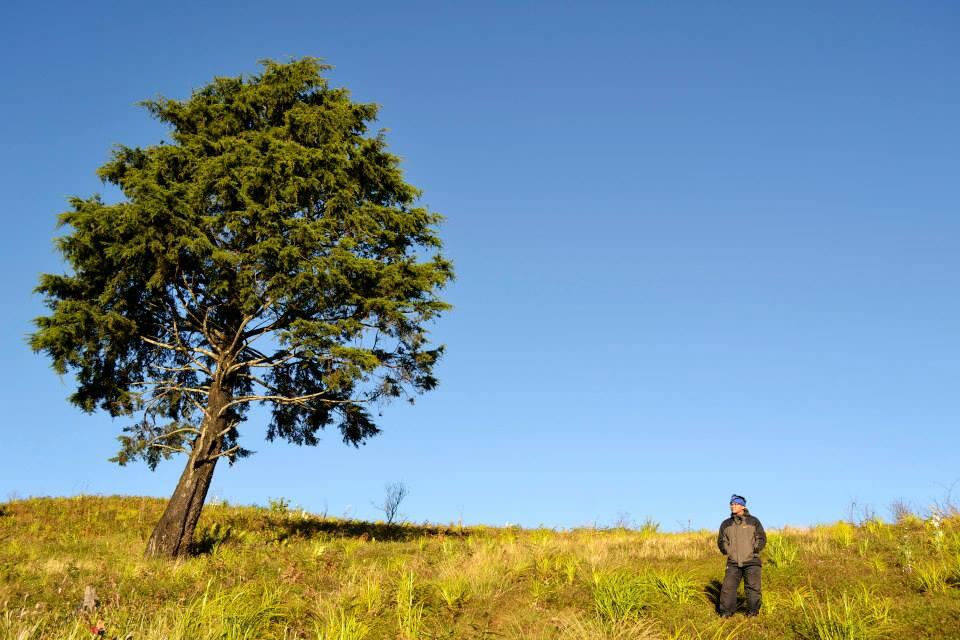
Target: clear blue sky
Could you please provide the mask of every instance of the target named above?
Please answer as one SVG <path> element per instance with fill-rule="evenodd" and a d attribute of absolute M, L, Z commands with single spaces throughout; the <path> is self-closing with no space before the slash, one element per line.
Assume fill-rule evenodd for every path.
<path fill-rule="evenodd" d="M 960 405 L 960 198 L 960 7 L 954 2 L 728 2 L 244 3 L 15 3 L 5 8 L 0 30 L 3 60 L 0 179 L 3 197 L 3 406 L 0 497 L 86 493 L 170 495 L 183 461 L 150 470 L 110 464 L 121 423 L 80 413 L 65 402 L 70 388 L 24 340 L 43 307 L 31 291 L 40 272 L 63 269 L 51 245 L 67 197 L 103 191 L 94 173 L 114 143 L 154 145 L 166 134 L 135 102 L 158 94 L 182 98 L 214 76 L 257 72 L 257 59 L 317 56 L 336 66 L 331 81 L 383 106 L 380 124 L 426 204 L 449 217 L 441 232 L 459 277 L 446 296 L 457 308 L 436 326 L 435 337 L 449 346 L 438 389 L 411 407 L 396 405 L 385 410 L 382 435 L 355 451 L 330 432 L 316 449 L 264 442 L 261 420 L 247 423 L 242 442 L 258 454 L 217 472 L 210 496 L 259 505 L 280 495 L 310 510 L 372 518 L 386 483 L 402 479 L 412 491 L 401 511 L 415 521 L 571 526 L 651 516 L 669 529 L 718 525 L 731 492 L 742 493 L 769 527 L 844 518 L 852 499 L 884 513 L 893 499 L 923 508 L 959 479 Z"/>

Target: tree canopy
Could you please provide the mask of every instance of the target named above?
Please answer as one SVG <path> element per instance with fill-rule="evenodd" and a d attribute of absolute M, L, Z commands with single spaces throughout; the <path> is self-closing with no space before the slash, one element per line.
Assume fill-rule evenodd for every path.
<path fill-rule="evenodd" d="M 101 197 L 73 198 L 59 222 L 67 231 L 56 243 L 68 266 L 67 274 L 42 274 L 38 288 L 51 312 L 37 319 L 31 348 L 49 355 L 57 373 L 75 373 L 77 385 L 69 400 L 85 411 L 101 410 L 128 418 L 116 462 L 142 459 L 151 466 L 176 453 L 188 453 L 192 466 L 246 456 L 239 430 L 253 402 L 271 405 L 267 437 L 312 446 L 320 429 L 336 424 L 345 442 L 356 445 L 380 431 L 374 419 L 377 404 L 435 388 L 434 368 L 444 348 L 430 343 L 427 325 L 449 307 L 438 295 L 452 277 L 452 265 L 442 254 L 437 228 L 443 217 L 417 204 L 420 192 L 405 182 L 396 156 L 388 152 L 384 135 L 368 133 L 378 107 L 352 102 L 346 89 L 329 87 L 320 61 L 308 57 L 285 63 L 265 61 L 261 73 L 247 77 L 218 77 L 185 100 L 159 98 L 142 103 L 154 117 L 170 126 L 170 141 L 145 148 L 116 147 L 98 176 L 123 191 L 122 201 L 109 205 Z"/>

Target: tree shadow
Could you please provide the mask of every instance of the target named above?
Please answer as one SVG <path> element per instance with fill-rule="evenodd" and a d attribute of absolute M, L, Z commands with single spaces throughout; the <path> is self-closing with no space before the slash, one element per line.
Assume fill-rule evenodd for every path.
<path fill-rule="evenodd" d="M 274 542 L 282 543 L 292 539 L 309 540 L 315 537 L 353 539 L 366 541 L 403 542 L 429 537 L 443 538 L 448 537 L 464 539 L 472 535 L 468 530 L 458 527 L 433 525 L 393 524 L 350 520 L 304 519 L 275 516 L 265 519 L 266 526 L 258 527 L 261 532 L 269 532 L 269 538 Z M 208 555 L 228 541 L 239 541 L 245 538 L 247 521 L 241 518 L 228 518 L 222 523 L 215 523 L 203 531 L 198 531 L 198 536 L 191 545 L 191 555 Z"/>
<path fill-rule="evenodd" d="M 279 530 L 289 537 L 297 537 L 310 538 L 322 534 L 326 536 L 380 541 L 403 542 L 429 536 L 435 537 L 444 536 L 465 538 L 470 535 L 468 531 L 459 528 L 435 525 L 390 524 L 381 522 L 330 520 L 294 520 L 279 523 Z"/>

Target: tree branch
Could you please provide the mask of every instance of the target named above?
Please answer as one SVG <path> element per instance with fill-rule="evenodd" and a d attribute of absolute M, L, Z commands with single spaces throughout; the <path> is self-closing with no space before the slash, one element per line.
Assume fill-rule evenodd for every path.
<path fill-rule="evenodd" d="M 168 450 L 177 453 L 185 453 L 189 455 L 190 451 L 181 447 L 173 447 L 166 445 L 158 443 L 151 443 L 147 446 L 151 447 Z"/>
<path fill-rule="evenodd" d="M 216 459 L 222 457 L 227 457 L 241 449 L 240 445 L 236 445 L 227 450 L 206 458 L 208 461 Z"/>
<path fill-rule="evenodd" d="M 154 346 L 172 351 L 188 354 L 193 362 L 209 375 L 213 375 L 210 371 L 192 357 L 192 352 L 200 353 L 214 360 L 217 359 L 214 353 L 205 349 L 198 347 L 189 347 L 177 346 L 155 340 L 146 336 L 140 336 L 143 341 Z"/>
<path fill-rule="evenodd" d="M 292 397 L 279 395 L 251 395 L 239 397 L 229 402 L 221 408 L 218 417 L 223 415 L 228 408 L 234 405 L 238 404 L 261 401 L 271 401 L 280 404 L 304 404 L 310 400 L 318 399 L 329 392 L 324 391 L 305 395 Z M 369 399 L 363 399 L 359 400 L 351 399 L 344 400 L 322 399 L 322 402 L 330 404 L 348 404 L 369 402 Z"/>

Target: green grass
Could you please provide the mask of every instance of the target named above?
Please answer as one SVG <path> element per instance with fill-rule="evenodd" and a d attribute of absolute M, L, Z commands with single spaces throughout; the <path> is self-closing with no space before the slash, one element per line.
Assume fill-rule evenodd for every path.
<path fill-rule="evenodd" d="M 799 550 L 799 545 L 792 541 L 790 537 L 772 532 L 768 537 L 766 552 L 769 559 L 775 566 L 782 569 L 794 565 L 797 561 Z"/>
<path fill-rule="evenodd" d="M 336 640 L 513 638 L 526 640 L 669 639 L 716 640 L 797 638 L 811 640 L 960 637 L 960 518 L 940 514 L 935 521 L 912 516 L 892 525 L 873 519 L 858 526 L 842 523 L 801 530 L 772 531 L 764 559 L 764 605 L 759 618 L 717 619 L 714 604 L 725 561 L 715 547 L 715 532 L 663 533 L 651 522 L 636 528 L 558 530 L 478 527 L 393 525 L 321 517 L 291 509 L 288 500 L 277 499 L 267 508 L 207 505 L 194 544 L 197 555 L 177 562 L 144 559 L 141 552 L 164 505 L 160 499 L 84 496 L 75 498 L 14 500 L 0 507 L 0 640 L 91 639 L 101 625 L 106 638 L 124 640 L 332 639 Z M 95 587 L 101 605 L 93 615 L 78 613 L 85 586 Z"/>
<path fill-rule="evenodd" d="M 861 588 L 857 593 L 849 594 L 845 591 L 838 597 L 826 597 L 825 602 L 804 600 L 801 605 L 802 618 L 797 625 L 798 634 L 806 640 L 869 640 L 885 636 L 890 623 L 890 602 L 866 588 Z"/>

